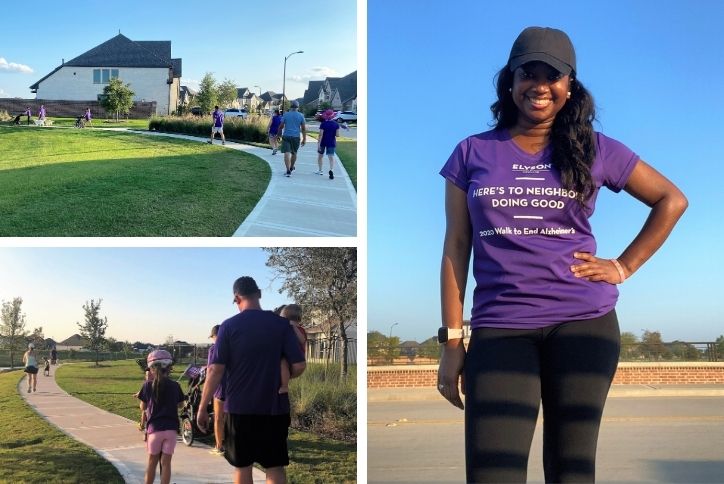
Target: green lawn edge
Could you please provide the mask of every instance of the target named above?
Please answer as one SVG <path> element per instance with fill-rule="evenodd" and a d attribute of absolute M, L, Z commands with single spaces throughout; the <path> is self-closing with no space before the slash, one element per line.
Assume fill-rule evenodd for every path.
<path fill-rule="evenodd" d="M 117 469 L 93 450 L 70 437 L 38 415 L 22 398 L 18 391 L 18 383 L 25 374 L 20 370 L 0 373 L 0 414 L 3 418 L 3 430 L 0 434 L 0 482 L 25 483 L 54 482 L 90 482 L 89 476 L 93 476 L 93 481 L 108 483 L 123 483 L 124 481 Z"/>

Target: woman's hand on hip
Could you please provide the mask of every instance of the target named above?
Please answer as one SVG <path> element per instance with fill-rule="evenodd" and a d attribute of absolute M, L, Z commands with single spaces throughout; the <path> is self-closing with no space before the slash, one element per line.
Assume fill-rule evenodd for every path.
<path fill-rule="evenodd" d="M 462 374 L 465 357 L 465 349 L 461 339 L 443 346 L 442 355 L 439 366 L 438 373 L 438 390 L 445 399 L 458 408 L 464 409 L 464 405 L 461 399 L 458 384 L 460 380 L 462 390 L 464 395 L 464 380 Z"/>
<path fill-rule="evenodd" d="M 586 252 L 576 252 L 572 255 L 577 259 L 585 261 L 579 264 L 572 265 L 570 269 L 576 278 L 583 278 L 592 282 L 598 282 L 602 281 L 612 284 L 619 284 L 623 282 L 620 274 L 614 262 L 610 259 L 597 258 L 593 254 Z M 624 275 L 628 278 L 628 273 Z"/>

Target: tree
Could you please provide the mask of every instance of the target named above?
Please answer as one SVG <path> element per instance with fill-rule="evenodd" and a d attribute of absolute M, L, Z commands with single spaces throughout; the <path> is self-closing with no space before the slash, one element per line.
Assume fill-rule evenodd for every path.
<path fill-rule="evenodd" d="M 670 356 L 670 351 L 663 345 L 661 333 L 657 331 L 653 331 L 645 330 L 641 339 L 641 348 L 645 354 L 650 356 L 652 359 L 659 360 L 664 359 Z"/>
<path fill-rule="evenodd" d="M 110 80 L 109 85 L 104 88 L 103 95 L 101 99 L 101 104 L 107 112 L 116 112 L 116 122 L 119 118 L 119 113 L 128 114 L 133 104 L 133 98 L 135 94 L 130 88 L 130 84 L 124 85 L 120 79 L 115 78 Z"/>
<path fill-rule="evenodd" d="M 436 337 L 431 337 L 420 344 L 418 351 L 419 356 L 424 357 L 435 359 L 439 359 L 441 356 L 442 347 L 438 342 Z"/>
<path fill-rule="evenodd" d="M 710 355 L 710 359 L 714 361 L 718 361 L 724 358 L 724 335 L 720 335 L 715 341 L 715 345 L 714 349 L 716 353 L 714 355 Z"/>
<path fill-rule="evenodd" d="M 99 366 L 99 353 L 106 341 L 104 336 L 108 326 L 107 317 L 102 318 L 99 316 L 102 299 L 99 299 L 97 303 L 92 299 L 83 306 L 85 314 L 85 324 L 77 323 L 81 336 L 89 340 L 89 348 L 96 353 L 95 364 Z"/>
<path fill-rule="evenodd" d="M 218 104 L 222 107 L 230 107 L 237 98 L 238 93 L 236 85 L 234 82 L 226 78 L 222 83 L 217 86 L 217 92 Z"/>
<path fill-rule="evenodd" d="M 331 248 L 308 247 L 292 247 L 288 248 L 271 248 L 265 249 L 270 255 L 266 264 L 285 279 L 280 291 L 288 294 L 309 313 L 310 309 L 319 313 L 333 316 L 342 345 L 341 371 L 342 377 L 346 377 L 348 369 L 348 341 L 347 330 L 356 323 L 357 287 L 357 257 L 356 248 L 335 247 Z"/>
<path fill-rule="evenodd" d="M 216 81 L 211 73 L 207 72 L 204 76 L 200 83 L 200 88 L 197 97 L 197 102 L 200 107 L 203 114 L 208 114 L 213 110 L 214 106 L 218 104 L 218 94 L 216 86 Z"/>
<path fill-rule="evenodd" d="M 622 332 L 620 337 L 621 345 L 621 359 L 626 360 L 631 360 L 636 359 L 640 355 L 639 346 L 639 342 L 637 337 L 634 333 L 630 332 Z"/>
<path fill-rule="evenodd" d="M 36 349 L 46 349 L 45 344 L 45 338 L 42 326 L 34 329 L 30 336 L 30 341 L 34 344 Z"/>
<path fill-rule="evenodd" d="M 11 368 L 14 368 L 14 352 L 18 349 L 22 348 L 22 344 L 27 336 L 25 329 L 25 315 L 21 310 L 22 303 L 23 301 L 21 297 L 17 297 L 10 301 L 3 301 L 2 308 L 0 314 L 2 324 L 0 327 L 0 335 L 4 341 L 4 346 L 8 348 L 10 353 Z"/>

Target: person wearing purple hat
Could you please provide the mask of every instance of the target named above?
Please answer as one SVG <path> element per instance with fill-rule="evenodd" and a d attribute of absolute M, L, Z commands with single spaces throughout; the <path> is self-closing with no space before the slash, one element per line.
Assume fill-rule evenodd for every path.
<path fill-rule="evenodd" d="M 334 179 L 334 168 L 336 140 L 339 134 L 339 124 L 334 121 L 335 111 L 328 109 L 322 113 L 323 122 L 320 125 L 317 151 L 318 153 L 318 165 L 319 169 L 316 173 L 323 176 L 322 166 L 323 162 L 323 156 L 326 151 L 329 161 L 329 179 Z"/>
<path fill-rule="evenodd" d="M 497 73 L 497 99 L 491 106 L 495 128 L 460 141 L 440 172 L 446 180 L 446 228 L 441 269 L 442 324 L 437 337 L 443 348 L 438 373 L 438 390 L 449 402 L 465 411 L 466 474 L 468 482 L 525 482 L 529 452 L 541 401 L 543 410 L 543 455 L 546 482 L 594 482 L 598 433 L 605 400 L 617 366 L 621 337 L 616 314 L 617 286 L 633 275 L 662 245 L 689 204 L 680 190 L 630 149 L 593 129 L 594 99 L 579 79 L 573 45 L 564 31 L 550 28 L 528 27 L 514 41 L 507 64 Z M 622 189 L 652 209 L 637 237 L 616 257 L 596 254 L 596 242 L 589 222 L 599 190 L 604 186 L 617 194 Z M 471 253 L 475 282 L 468 348 L 463 339 L 463 307 Z M 458 390 L 459 381 L 466 398 L 464 406 Z"/>

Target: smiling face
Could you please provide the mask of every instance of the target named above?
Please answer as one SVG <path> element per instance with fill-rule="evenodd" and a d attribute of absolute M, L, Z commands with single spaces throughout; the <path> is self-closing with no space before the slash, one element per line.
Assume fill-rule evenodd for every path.
<path fill-rule="evenodd" d="M 513 76 L 513 84 L 511 93 L 513 101 L 518 109 L 518 126 L 532 126 L 552 124 L 555 117 L 565 104 L 570 88 L 570 75 L 564 75 L 546 63 L 537 61 L 525 64 L 514 71 Z"/>

